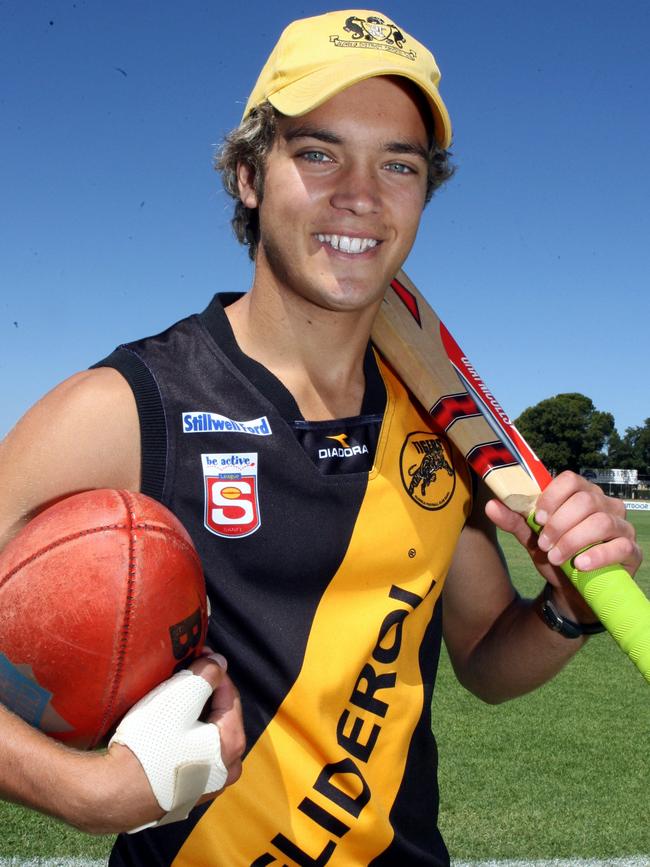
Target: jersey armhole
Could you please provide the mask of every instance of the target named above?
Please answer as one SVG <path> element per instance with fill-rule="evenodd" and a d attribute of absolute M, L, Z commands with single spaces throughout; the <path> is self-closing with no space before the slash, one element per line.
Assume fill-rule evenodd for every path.
<path fill-rule="evenodd" d="M 125 379 L 133 392 L 139 416 L 141 452 L 141 492 L 161 502 L 163 498 L 165 482 L 168 450 L 167 429 L 163 403 L 158 385 L 152 373 L 141 358 L 132 351 L 124 347 L 120 347 L 91 368 L 109 367 L 118 371 Z"/>

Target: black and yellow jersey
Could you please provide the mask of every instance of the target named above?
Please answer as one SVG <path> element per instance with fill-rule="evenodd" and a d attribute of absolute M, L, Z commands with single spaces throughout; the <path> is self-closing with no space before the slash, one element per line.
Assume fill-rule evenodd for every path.
<path fill-rule="evenodd" d="M 441 590 L 459 534 L 471 507 L 467 468 L 389 368 L 370 348 L 365 361 L 366 396 L 360 417 L 316 423 L 303 419 L 291 395 L 269 371 L 240 352 L 232 334 L 219 296 L 200 315 L 189 317 L 157 336 L 123 346 L 100 364 L 114 366 L 130 381 L 142 424 L 142 489 L 168 506 L 184 522 L 202 557 L 211 605 L 209 645 L 227 656 L 230 674 L 241 694 L 247 738 L 242 777 L 209 805 L 195 809 L 186 821 L 118 839 L 110 864 L 236 867 L 240 865 L 448 865 L 448 854 L 438 830 L 437 756 L 430 711 L 441 639 Z"/>

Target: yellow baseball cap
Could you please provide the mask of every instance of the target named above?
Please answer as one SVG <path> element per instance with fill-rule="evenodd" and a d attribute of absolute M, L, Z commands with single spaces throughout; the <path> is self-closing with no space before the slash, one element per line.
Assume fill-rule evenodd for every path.
<path fill-rule="evenodd" d="M 441 75 L 433 55 L 421 44 L 381 13 L 367 10 L 344 10 L 293 21 L 283 32 L 262 70 L 245 108 L 243 118 L 256 106 L 267 100 L 281 113 L 288 116 L 298 116 L 309 112 L 349 86 L 371 77 L 385 75 L 403 76 L 415 83 L 424 93 L 432 109 L 436 142 L 443 148 L 449 148 L 452 132 L 451 121 L 438 89 Z"/>

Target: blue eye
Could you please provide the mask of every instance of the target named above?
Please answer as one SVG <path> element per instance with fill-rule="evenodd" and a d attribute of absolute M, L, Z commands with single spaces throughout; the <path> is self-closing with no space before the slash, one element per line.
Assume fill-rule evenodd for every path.
<path fill-rule="evenodd" d="M 394 162 L 387 165 L 387 168 L 391 171 L 402 174 L 410 174 L 414 173 L 414 169 L 402 163 Z"/>
<path fill-rule="evenodd" d="M 330 157 L 329 157 L 321 151 L 315 150 L 309 150 L 311 151 L 306 151 L 300 154 L 300 157 L 310 162 L 318 163 L 322 163 L 331 161 Z"/>

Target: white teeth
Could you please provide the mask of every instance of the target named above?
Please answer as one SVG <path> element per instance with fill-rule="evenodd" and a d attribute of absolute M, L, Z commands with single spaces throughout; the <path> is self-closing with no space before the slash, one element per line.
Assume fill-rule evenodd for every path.
<path fill-rule="evenodd" d="M 374 248 L 378 243 L 377 239 L 369 238 L 364 238 L 324 234 L 317 234 L 316 237 L 322 243 L 326 243 L 334 249 L 345 253 L 354 254 L 362 253 L 369 249 Z"/>

